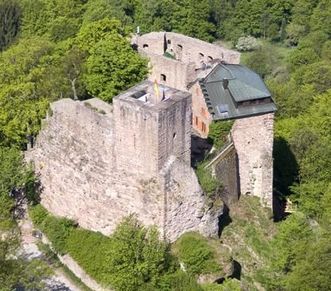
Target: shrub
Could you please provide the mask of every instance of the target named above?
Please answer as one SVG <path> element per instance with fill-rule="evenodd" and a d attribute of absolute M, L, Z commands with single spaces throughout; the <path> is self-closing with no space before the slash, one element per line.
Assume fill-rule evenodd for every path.
<path fill-rule="evenodd" d="M 213 177 L 210 171 L 210 169 L 205 169 L 206 162 L 205 162 L 198 164 L 196 171 L 199 183 L 204 192 L 210 197 L 216 194 L 217 190 L 222 186 L 220 181 Z"/>
<path fill-rule="evenodd" d="M 86 272 L 99 282 L 105 284 L 109 284 L 111 283 L 108 275 L 111 271 L 111 267 L 109 263 L 110 250 L 112 249 L 112 242 L 110 238 L 100 233 L 78 228 L 72 230 L 68 238 L 66 243 L 66 247 L 68 252 Z"/>
<path fill-rule="evenodd" d="M 221 270 L 220 265 L 216 262 L 215 257 L 214 251 L 208 243 L 207 239 L 203 237 L 197 233 L 190 232 L 185 234 L 181 236 L 175 244 L 175 251 L 179 258 L 184 264 L 187 272 L 192 275 L 196 275 L 217 272 Z"/>
<path fill-rule="evenodd" d="M 258 48 L 259 46 L 256 38 L 251 36 L 244 36 L 239 38 L 236 45 L 236 49 L 237 49 L 240 51 L 252 51 Z"/>
<path fill-rule="evenodd" d="M 29 214 L 33 222 L 36 226 L 41 227 L 41 226 L 43 222 L 46 218 L 48 216 L 48 212 L 47 211 L 42 205 L 39 204 L 35 206 L 30 208 L 29 210 Z"/>
<path fill-rule="evenodd" d="M 42 223 L 41 225 L 41 229 L 52 243 L 54 250 L 60 254 L 62 254 L 66 253 L 66 241 L 72 230 L 74 226 L 74 222 L 68 219 L 64 218 L 58 218 L 51 215 L 48 215 Z"/>
<path fill-rule="evenodd" d="M 182 271 L 177 271 L 177 272 L 165 275 L 162 279 L 161 283 L 160 284 L 160 290 L 165 291 L 179 290 L 184 291 L 203 291 L 203 289 L 199 286 L 194 277 L 193 277 Z M 150 290 L 154 290 L 156 289 L 152 289 Z"/>
<path fill-rule="evenodd" d="M 203 290 L 206 291 L 238 291 L 242 290 L 240 285 L 240 281 L 239 281 L 236 279 L 225 279 L 225 280 L 222 284 L 218 284 L 212 283 L 214 284 L 209 284 L 203 285 Z"/>
<path fill-rule="evenodd" d="M 233 125 L 233 120 L 228 120 L 230 121 L 223 121 L 213 122 L 210 124 L 208 138 L 212 143 L 214 147 L 218 149 L 220 148 L 226 143 L 228 135 L 230 132 Z"/>

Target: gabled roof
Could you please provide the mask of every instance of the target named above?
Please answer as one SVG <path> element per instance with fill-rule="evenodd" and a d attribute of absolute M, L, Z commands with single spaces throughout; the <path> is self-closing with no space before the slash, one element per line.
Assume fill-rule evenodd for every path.
<path fill-rule="evenodd" d="M 244 66 L 233 64 L 227 64 L 221 63 L 214 68 L 206 77 L 199 82 L 206 101 L 207 106 L 214 119 L 228 119 L 256 115 L 275 111 L 276 107 L 271 97 L 271 94 L 258 74 Z"/>

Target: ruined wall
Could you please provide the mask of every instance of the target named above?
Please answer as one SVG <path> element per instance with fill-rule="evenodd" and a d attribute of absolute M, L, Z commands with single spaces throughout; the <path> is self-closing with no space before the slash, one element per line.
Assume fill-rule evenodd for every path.
<path fill-rule="evenodd" d="M 197 77 L 195 70 L 195 63 L 183 63 L 173 59 L 155 54 L 151 53 L 147 54 L 143 51 L 142 54 L 147 56 L 150 61 L 150 68 L 149 80 L 153 81 L 157 80 L 158 84 L 164 84 L 171 87 L 175 88 L 179 90 L 187 91 L 187 84 L 195 80 Z M 163 81 L 164 76 L 167 80 Z"/>
<path fill-rule="evenodd" d="M 201 88 L 198 82 L 196 82 L 189 90 L 189 91 L 192 95 L 192 126 L 196 132 L 198 132 L 201 137 L 203 138 L 207 138 L 208 136 L 209 130 L 209 126 L 212 121 L 212 118 L 208 110 Z"/>
<path fill-rule="evenodd" d="M 239 167 L 240 185 L 241 195 L 252 195 L 260 197 L 263 204 L 269 207 L 272 207 L 273 177 L 273 160 L 272 156 L 273 142 L 273 126 L 274 114 L 272 113 L 246 118 L 237 119 L 234 124 L 231 132 L 233 140 L 238 155 Z"/>
<path fill-rule="evenodd" d="M 52 104 L 51 108 L 53 113 L 46 121 L 44 126 L 38 137 L 35 147 L 27 154 L 27 158 L 34 161 L 36 172 L 39 176 L 42 187 L 41 202 L 48 210 L 57 215 L 68 217 L 75 220 L 83 227 L 108 234 L 112 232 L 121 218 L 131 213 L 138 213 L 139 217 L 146 225 L 155 224 L 162 226 L 160 214 L 163 210 L 162 206 L 163 200 L 159 187 L 153 179 L 147 179 L 142 175 L 139 179 L 134 176 L 116 170 L 114 147 L 114 126 L 112 110 L 112 106 L 101 101 L 97 105 L 93 100 L 86 101 L 93 106 L 86 106 L 84 102 L 75 101 L 68 99 L 64 99 Z M 107 114 L 102 114 L 97 110 L 103 110 Z"/>
<path fill-rule="evenodd" d="M 214 176 L 221 181 L 223 188 L 221 196 L 223 201 L 228 205 L 237 202 L 239 198 L 239 180 L 238 165 L 238 161 L 236 151 L 234 147 L 231 147 L 213 167 Z"/>
<path fill-rule="evenodd" d="M 135 38 L 135 41 L 139 48 L 144 50 L 148 54 L 150 53 L 159 55 L 163 55 L 166 49 L 174 52 L 177 60 L 187 63 L 194 62 L 198 68 L 200 66 L 202 61 L 206 63 L 210 62 L 213 59 L 219 59 L 228 62 L 228 63 L 239 64 L 240 60 L 240 53 L 222 47 L 218 45 L 211 44 L 207 42 L 197 39 L 180 34 L 171 32 L 152 32 Z"/>
<path fill-rule="evenodd" d="M 159 104 L 159 108 L 158 125 L 158 169 L 161 170 L 172 155 L 182 162 L 189 168 L 191 157 L 191 121 L 192 103 L 190 94 L 186 93 L 187 98 L 183 99 L 177 98 L 173 98 Z M 165 103 L 167 102 L 171 105 Z"/>
<path fill-rule="evenodd" d="M 165 45 L 164 41 L 165 37 L 165 33 L 163 32 L 150 32 L 150 33 L 140 36 L 138 35 L 134 36 L 134 41 L 140 49 L 142 49 L 147 53 L 151 53 L 159 55 L 163 55 L 165 50 Z"/>
<path fill-rule="evenodd" d="M 156 177 L 158 170 L 158 166 L 157 162 L 158 156 L 158 112 L 152 110 L 141 102 L 137 102 L 124 102 L 116 98 L 113 100 L 114 106 L 114 127 L 116 134 L 116 141 L 115 145 L 116 157 L 115 155 L 117 170 L 148 178 Z"/>
<path fill-rule="evenodd" d="M 166 32 L 166 40 L 169 41 L 168 47 L 173 49 L 178 57 L 178 59 L 184 62 L 194 62 L 198 65 L 200 65 L 202 61 L 206 63 L 213 59 L 219 59 L 229 63 L 235 64 L 239 64 L 240 60 L 240 53 L 204 41 L 180 34 L 171 32 Z"/>
<path fill-rule="evenodd" d="M 218 232 L 218 217 L 222 214 L 223 208 L 223 204 L 214 205 L 208 201 L 202 191 L 194 171 L 191 167 L 187 167 L 184 163 L 174 159 L 170 159 L 169 162 L 160 173 L 162 178 L 162 184 L 165 190 L 164 202 L 165 212 L 164 221 L 166 237 L 175 238 L 188 231 L 197 231 L 207 236 L 216 236 Z"/>
<path fill-rule="evenodd" d="M 132 213 L 136 213 L 139 220 L 145 225 L 157 225 L 161 233 L 173 242 L 180 234 L 188 230 L 194 230 L 206 235 L 217 235 L 217 229 L 209 223 L 221 209 L 211 213 L 204 210 L 206 198 L 199 185 L 195 174 L 189 165 L 190 133 L 189 123 L 190 119 L 190 97 L 186 101 L 170 109 L 160 110 L 161 115 L 152 115 L 151 118 L 156 118 L 156 124 L 161 128 L 144 127 L 144 115 L 137 108 L 121 107 L 115 101 L 113 106 L 97 99 L 84 102 L 63 99 L 52 104 L 51 111 L 37 139 L 35 147 L 26 153 L 26 159 L 34 162 L 36 172 L 42 185 L 41 204 L 54 214 L 67 217 L 78 222 L 81 227 L 107 234 L 111 234 L 121 219 Z M 135 159 L 135 141 L 140 153 L 147 152 L 146 156 L 141 156 L 134 161 L 119 158 L 122 154 Z M 148 132 L 151 137 L 155 129 L 157 139 L 152 138 L 146 144 L 143 152 L 143 144 Z M 149 170 L 148 164 L 162 167 L 161 171 Z M 158 159 L 152 156 L 154 148 L 158 153 Z M 122 140 L 120 150 L 116 145 L 117 140 Z M 183 113 L 188 121 L 183 125 Z M 122 161 L 128 162 L 127 166 L 119 165 Z M 117 124 L 115 118 L 121 118 L 121 122 Z M 176 138 L 181 146 L 177 147 Z M 168 102 L 179 102 L 175 99 Z M 136 140 L 132 137 L 136 133 Z M 135 126 L 135 122 L 140 126 Z"/>

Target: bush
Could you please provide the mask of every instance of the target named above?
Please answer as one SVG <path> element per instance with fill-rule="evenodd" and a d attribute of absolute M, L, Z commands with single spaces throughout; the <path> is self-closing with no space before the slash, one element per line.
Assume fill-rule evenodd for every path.
<path fill-rule="evenodd" d="M 40 228 L 43 222 L 46 218 L 48 216 L 48 212 L 47 211 L 42 205 L 39 204 L 35 206 L 30 208 L 29 210 L 29 214 L 34 224 Z"/>
<path fill-rule="evenodd" d="M 226 143 L 227 139 L 228 136 L 230 132 L 234 122 L 231 120 L 227 120 L 229 121 L 221 121 L 213 122 L 210 124 L 208 138 L 212 143 L 215 148 L 220 149 Z"/>
<path fill-rule="evenodd" d="M 212 283 L 214 284 L 209 284 L 203 285 L 203 290 L 206 291 L 238 291 L 242 290 L 240 285 L 240 281 L 239 281 L 236 279 L 226 279 L 222 284 L 218 284 Z"/>
<path fill-rule="evenodd" d="M 175 251 L 180 260 L 184 263 L 187 272 L 191 275 L 195 275 L 211 273 L 217 272 L 221 270 L 220 265 L 216 261 L 214 252 L 212 248 L 208 243 L 207 239 L 203 237 L 197 233 L 189 232 L 191 233 L 186 233 L 180 237 L 175 244 Z"/>
<path fill-rule="evenodd" d="M 160 290 L 165 291 L 179 290 L 182 291 L 203 291 L 203 289 L 199 286 L 194 277 L 190 276 L 186 273 L 182 271 L 177 271 L 177 272 L 165 275 L 162 279 L 161 283 L 160 284 Z M 150 290 L 154 290 L 156 289 L 152 289 Z"/>
<path fill-rule="evenodd" d="M 67 249 L 70 255 L 94 278 L 99 282 L 106 286 L 110 286 L 117 290 L 133 290 L 150 288 L 152 290 L 158 289 L 160 281 L 163 275 L 175 269 L 169 250 L 169 246 L 164 241 L 159 239 L 159 235 L 155 228 L 144 228 L 132 215 L 121 222 L 118 226 L 114 234 L 110 237 L 103 236 L 102 234 L 80 229 L 74 229 L 67 240 Z"/>
<path fill-rule="evenodd" d="M 235 47 L 240 51 L 251 51 L 256 50 L 259 46 L 258 42 L 256 38 L 251 36 L 244 36 L 239 38 Z"/>
<path fill-rule="evenodd" d="M 60 254 L 63 254 L 67 252 L 66 249 L 66 241 L 70 234 L 74 226 L 74 222 L 68 219 L 64 218 L 58 218 L 51 215 L 50 215 L 46 217 L 41 226 L 42 231 L 45 232 L 46 235 L 52 243 L 54 250 Z"/>
<path fill-rule="evenodd" d="M 99 282 L 107 285 L 111 283 L 109 276 L 108 276 L 112 269 L 109 263 L 110 250 L 113 248 L 111 239 L 105 236 L 98 232 L 94 232 L 84 229 L 78 228 L 72 230 L 67 240 L 66 246 L 68 252 L 83 269 L 95 279 Z"/>
<path fill-rule="evenodd" d="M 199 183 L 204 192 L 210 197 L 214 195 L 221 187 L 222 186 L 221 182 L 211 175 L 210 169 L 205 169 L 206 163 L 207 162 L 203 162 L 198 165 L 196 171 Z"/>

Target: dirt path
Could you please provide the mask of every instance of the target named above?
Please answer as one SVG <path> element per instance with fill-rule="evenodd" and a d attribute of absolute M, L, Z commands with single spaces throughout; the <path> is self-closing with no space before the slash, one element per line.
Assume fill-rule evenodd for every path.
<path fill-rule="evenodd" d="M 18 222 L 21 232 L 21 248 L 19 254 L 24 256 L 27 260 L 42 258 L 43 254 L 38 248 L 37 244 L 39 240 L 32 235 L 34 228 L 32 223 L 28 216 L 27 211 L 27 207 L 25 204 L 24 209 L 24 213 L 22 218 Z M 69 278 L 66 275 L 61 269 L 56 269 L 50 265 L 50 268 L 54 271 L 54 275 L 52 277 L 45 280 L 46 286 L 46 290 L 55 291 L 81 291 L 81 289 Z"/>

